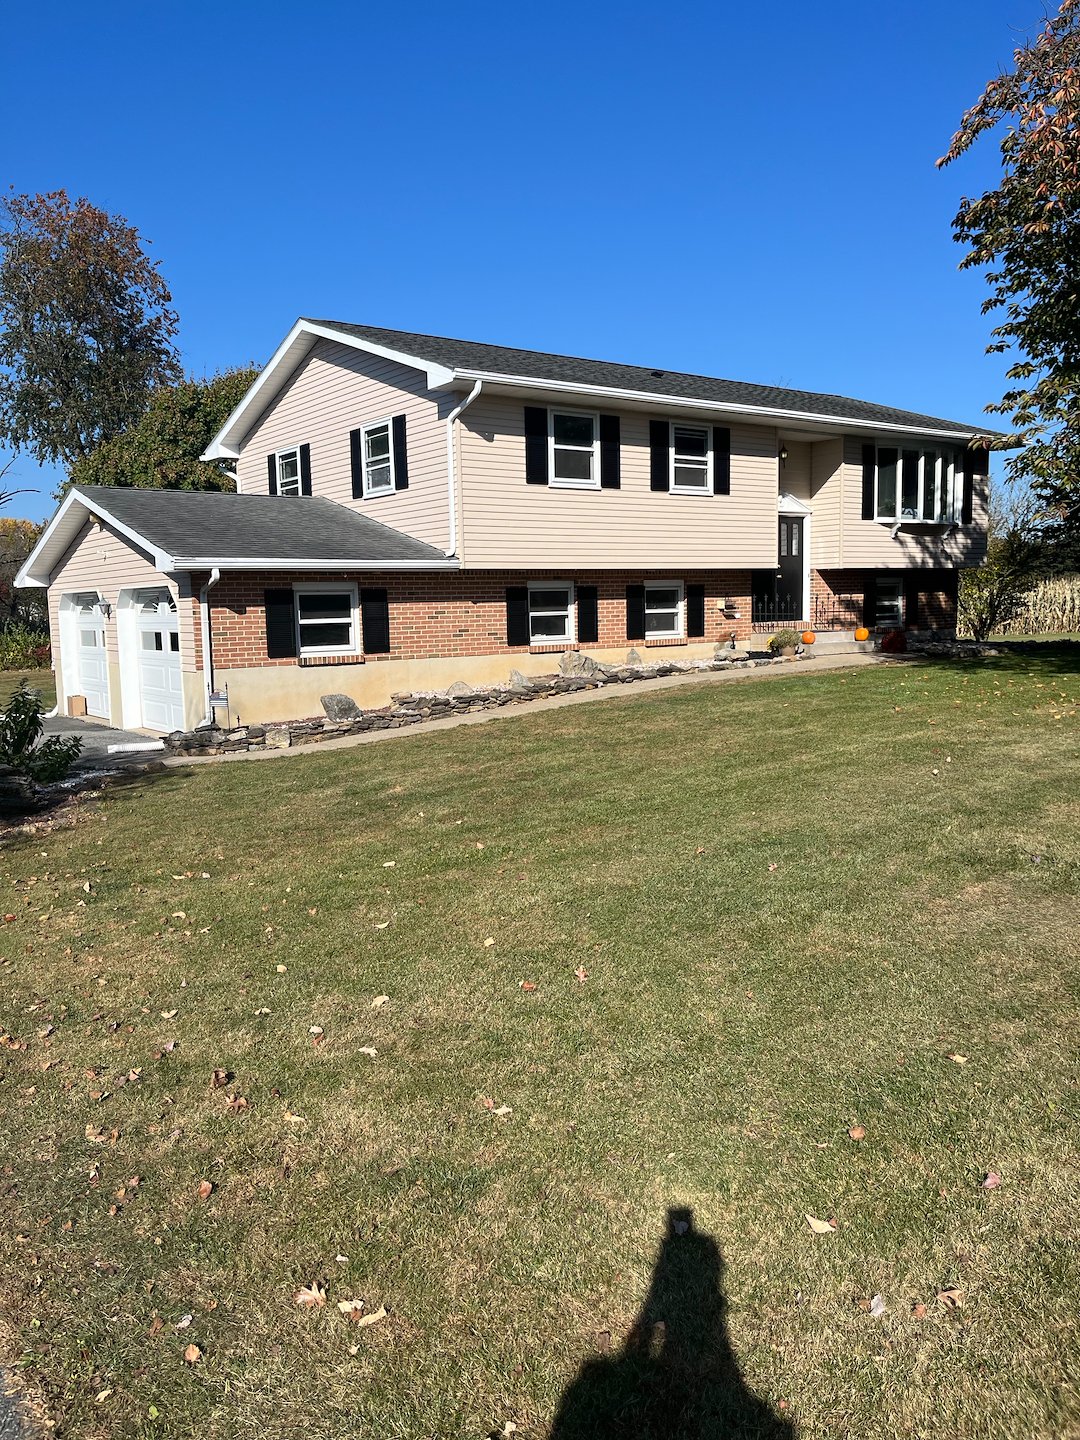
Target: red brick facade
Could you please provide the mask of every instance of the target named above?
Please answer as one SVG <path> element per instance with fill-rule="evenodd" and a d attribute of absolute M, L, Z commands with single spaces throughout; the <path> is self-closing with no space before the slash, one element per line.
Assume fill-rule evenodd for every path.
<path fill-rule="evenodd" d="M 851 629 L 859 625 L 874 627 L 875 616 L 866 614 L 866 593 L 868 582 L 888 578 L 901 581 L 904 628 L 923 630 L 953 630 L 956 626 L 958 571 L 912 569 L 883 572 L 860 570 L 811 571 L 811 615 L 813 624 L 820 629 Z"/>
<path fill-rule="evenodd" d="M 560 653 L 569 647 L 561 643 L 544 647 L 512 647 L 507 644 L 506 589 L 540 579 L 597 586 L 599 638 L 584 649 L 625 649 L 631 644 L 626 635 L 626 585 L 674 580 L 705 586 L 705 635 L 694 642 L 727 642 L 733 632 L 740 643 L 750 639 L 750 575 L 748 571 L 628 572 L 571 573 L 561 572 L 463 572 L 450 574 L 370 574 L 226 573 L 210 592 L 213 658 L 216 666 L 223 669 L 297 665 L 297 659 L 271 659 L 267 657 L 265 591 L 295 584 L 340 581 L 384 589 L 388 592 L 391 653 L 369 659 L 426 659 L 533 653 L 545 649 Z M 353 657 L 318 658 L 317 664 L 349 663 Z M 195 593 L 206 577 L 195 577 Z M 679 642 L 667 639 L 656 643 L 670 646 Z"/>

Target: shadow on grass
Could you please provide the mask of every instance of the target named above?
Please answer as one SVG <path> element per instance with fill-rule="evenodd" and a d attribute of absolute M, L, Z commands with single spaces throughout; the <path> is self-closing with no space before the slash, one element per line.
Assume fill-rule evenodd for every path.
<path fill-rule="evenodd" d="M 794 1440 L 795 1428 L 755 1395 L 745 1382 L 727 1334 L 722 1255 L 713 1237 L 696 1230 L 690 1209 L 670 1209 L 667 1232 L 658 1253 L 649 1293 L 619 1354 L 588 1359 L 562 1398 L 550 1435 L 552 1440 Z"/>
<path fill-rule="evenodd" d="M 20 842 L 32 842 L 43 826 L 73 824 L 80 807 L 100 799 L 105 793 L 116 794 L 165 782 L 182 783 L 183 772 L 166 767 L 159 762 L 153 761 L 111 768 L 104 762 L 78 769 L 68 781 L 55 785 L 36 787 L 9 777 L 0 777 L 0 843 L 6 848 L 16 848 Z"/>

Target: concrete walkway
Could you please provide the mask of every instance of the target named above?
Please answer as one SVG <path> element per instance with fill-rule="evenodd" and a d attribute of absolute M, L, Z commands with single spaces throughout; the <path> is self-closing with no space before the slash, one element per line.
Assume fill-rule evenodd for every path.
<path fill-rule="evenodd" d="M 772 664 L 753 669 L 689 673 L 633 682 L 627 685 L 613 684 L 600 688 L 547 697 L 530 702 L 425 721 L 394 729 L 370 731 L 336 737 L 331 740 L 280 749 L 234 752 L 208 756 L 168 757 L 161 762 L 171 767 L 243 761 L 268 761 L 398 739 L 428 732 L 498 721 L 575 705 L 597 702 L 613 698 L 635 698 L 680 686 L 728 684 L 794 677 L 806 678 L 825 673 L 894 662 L 897 657 L 857 653 L 794 661 L 789 664 Z"/>

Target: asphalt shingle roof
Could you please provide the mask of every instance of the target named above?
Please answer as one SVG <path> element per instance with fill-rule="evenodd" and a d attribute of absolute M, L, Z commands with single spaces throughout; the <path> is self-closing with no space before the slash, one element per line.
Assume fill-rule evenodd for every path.
<path fill-rule="evenodd" d="M 207 559 L 336 560 L 366 564 L 407 562 L 446 566 L 447 558 L 441 551 L 330 500 L 313 497 L 276 497 L 265 495 L 111 487 L 79 486 L 76 491 L 92 507 L 97 507 L 178 560 L 198 557 Z"/>
<path fill-rule="evenodd" d="M 331 320 L 312 320 L 316 324 L 452 369 L 477 370 L 505 376 L 627 390 L 662 396 L 774 411 L 780 410 L 835 419 L 951 431 L 968 435 L 991 435 L 985 424 L 974 425 L 846 397 L 678 372 L 387 329 Z"/>

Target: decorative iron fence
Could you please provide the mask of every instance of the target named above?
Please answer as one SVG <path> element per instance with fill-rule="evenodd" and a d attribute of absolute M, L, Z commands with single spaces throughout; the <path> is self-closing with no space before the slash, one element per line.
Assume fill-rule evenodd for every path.
<path fill-rule="evenodd" d="M 757 632 L 764 632 L 787 626 L 798 627 L 807 623 L 803 607 L 796 604 L 791 596 L 783 596 L 775 599 L 770 597 L 754 597 L 752 603 L 751 630 Z"/>
<path fill-rule="evenodd" d="M 852 630 L 864 623 L 863 617 L 864 601 L 862 594 L 834 594 L 816 597 L 813 608 L 813 626 L 815 630 L 824 631 L 840 629 Z"/>

